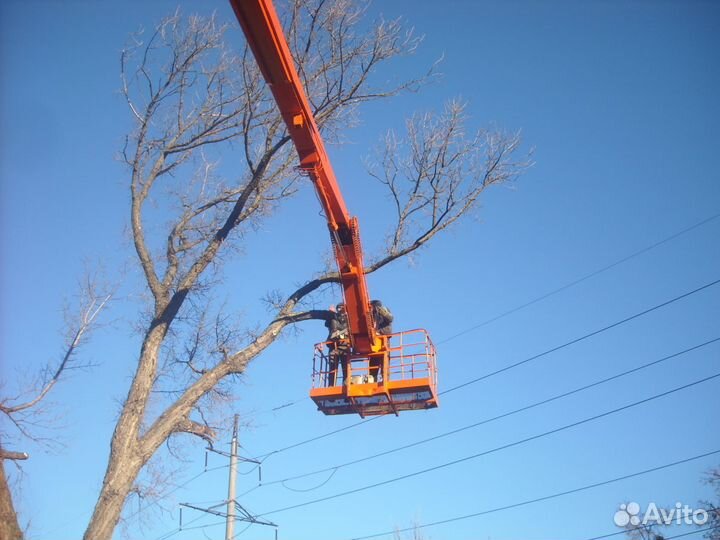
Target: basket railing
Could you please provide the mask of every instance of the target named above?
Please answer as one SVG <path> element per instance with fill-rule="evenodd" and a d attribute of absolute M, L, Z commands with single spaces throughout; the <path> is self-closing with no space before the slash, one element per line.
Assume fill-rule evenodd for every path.
<path fill-rule="evenodd" d="M 428 378 L 434 389 L 437 382 L 436 351 L 430 337 L 424 329 L 414 329 L 381 337 L 386 341 L 387 361 L 383 367 L 381 380 L 392 382 Z M 326 388 L 351 384 L 375 382 L 376 365 L 380 361 L 371 355 L 346 355 L 345 361 L 341 361 L 342 355 L 336 342 L 326 341 L 315 345 L 313 363 L 312 388 Z M 349 344 L 341 343 L 346 349 Z"/>

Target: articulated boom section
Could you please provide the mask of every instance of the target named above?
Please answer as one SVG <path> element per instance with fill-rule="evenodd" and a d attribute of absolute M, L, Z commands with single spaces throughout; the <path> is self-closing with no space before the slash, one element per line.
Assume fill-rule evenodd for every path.
<path fill-rule="evenodd" d="M 229 0 L 232 6 L 262 73 L 274 96 L 300 158 L 300 169 L 309 175 L 313 182 L 327 216 L 343 287 L 353 348 L 364 353 L 379 350 L 383 343 L 377 337 L 372 323 L 359 232 L 356 219 L 349 216 L 310 106 L 301 83 L 276 13 L 270 0 Z"/>
<path fill-rule="evenodd" d="M 316 346 L 311 397 L 325 414 L 358 413 L 362 416 L 395 413 L 404 410 L 425 409 L 437 407 L 435 349 L 424 329 L 379 336 L 373 325 L 357 219 L 349 216 L 309 103 L 302 86 L 281 26 L 271 0 L 229 0 L 232 6 L 262 73 L 275 99 L 300 158 L 300 169 L 311 178 L 326 214 L 344 293 L 350 337 L 350 341 L 321 343 Z"/>

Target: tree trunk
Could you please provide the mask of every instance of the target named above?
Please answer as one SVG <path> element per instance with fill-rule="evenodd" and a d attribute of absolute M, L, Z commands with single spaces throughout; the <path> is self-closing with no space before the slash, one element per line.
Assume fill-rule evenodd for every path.
<path fill-rule="evenodd" d="M 100 495 L 89 524 L 84 536 L 84 540 L 111 540 L 114 531 L 119 521 L 124 504 L 145 461 L 138 454 L 126 448 L 122 455 L 114 455 L 116 451 L 112 450 Z"/>
<path fill-rule="evenodd" d="M 152 325 L 143 343 L 137 369 L 127 398 L 112 438 L 110 455 L 100 494 L 84 537 L 85 540 L 111 540 L 113 532 L 120 518 L 124 504 L 142 467 L 152 454 L 143 453 L 139 439 L 140 428 L 145 412 L 145 408 L 155 375 L 159 348 L 167 329 L 167 324 Z"/>
<path fill-rule="evenodd" d="M 18 522 L 17 515 L 15 511 L 10 490 L 7 481 L 4 470 L 4 460 L 0 458 L 0 539 L 5 540 L 22 540 L 23 535 Z"/>

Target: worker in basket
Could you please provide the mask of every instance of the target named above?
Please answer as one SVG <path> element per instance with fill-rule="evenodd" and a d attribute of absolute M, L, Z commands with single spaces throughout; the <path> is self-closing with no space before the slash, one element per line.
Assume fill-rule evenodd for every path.
<path fill-rule="evenodd" d="M 388 335 L 392 334 L 392 328 L 393 316 L 390 310 L 379 300 L 372 300 L 370 303 L 374 327 L 379 335 Z M 375 382 L 379 382 L 382 374 L 382 358 L 377 356 L 370 359 L 369 371 Z"/>
<path fill-rule="evenodd" d="M 349 336 L 347 316 L 344 303 L 339 303 L 336 309 L 330 305 L 331 316 L 325 321 L 325 325 L 328 329 L 328 335 L 327 339 L 329 352 L 328 353 L 328 360 L 327 387 L 335 386 L 338 368 L 341 369 L 342 378 L 344 381 L 346 370 L 347 355 L 349 351 Z"/>

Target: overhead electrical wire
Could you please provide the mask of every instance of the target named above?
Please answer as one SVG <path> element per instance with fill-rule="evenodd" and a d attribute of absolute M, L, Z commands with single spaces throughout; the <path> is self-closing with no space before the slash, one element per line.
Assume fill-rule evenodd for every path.
<path fill-rule="evenodd" d="M 665 301 L 608 325 L 568 341 L 527 358 L 470 380 L 440 392 L 439 396 L 447 394 L 526 364 L 560 350 L 622 325 L 700 292 L 720 283 L 720 278 Z M 255 459 L 264 459 L 272 455 L 287 451 L 331 436 L 381 418 L 383 416 L 374 416 L 322 434 L 258 455 Z"/>
<path fill-rule="evenodd" d="M 539 302 L 551 296 L 555 295 L 602 273 L 635 258 L 679 237 L 712 221 L 720 217 L 719 212 L 677 232 L 609 264 L 572 281 L 521 305 L 504 312 L 472 326 L 437 343 L 442 344 L 450 341 L 505 317 Z"/>
<path fill-rule="evenodd" d="M 710 531 L 717 527 L 711 526 L 671 536 L 662 535 L 662 539 L 667 540 L 671 540 Z M 584 539 L 585 540 L 599 540 L 622 534 L 626 534 L 635 530 L 639 530 L 639 527 L 629 529 L 624 529 L 620 531 L 590 538 Z M 657 538 L 660 539 L 659 535 Z"/>
<path fill-rule="evenodd" d="M 482 380 L 486 379 L 492 376 L 527 363 L 536 359 L 603 332 L 635 319 L 639 317 L 661 308 L 708 288 L 720 282 L 720 280 L 716 280 L 683 294 L 617 322 L 558 346 L 544 352 L 491 373 L 451 388 L 440 393 L 440 395 L 448 393 Z M 261 458 L 266 458 L 271 455 L 285 451 L 347 430 L 368 422 L 381 418 L 378 416 L 363 420 L 318 436 L 287 446 L 259 456 Z M 169 494 L 183 487 L 199 477 L 202 473 L 200 473 L 183 484 L 172 490 Z M 604 415 L 608 415 L 618 411 L 610 411 Z M 637 405 L 643 402 L 638 402 L 629 406 Z M 566 429 L 572 426 L 566 426 L 560 429 Z M 369 487 L 364 487 L 359 490 L 369 489 Z M 311 501 L 302 505 L 314 503 Z M 649 399 L 654 399 L 661 396 L 657 396 Z M 277 510 L 270 513 L 278 512 L 282 510 Z M 520 444 L 517 441 L 513 445 Z"/>
<path fill-rule="evenodd" d="M 206 514 L 202 514 L 186 523 L 184 527 L 179 527 L 168 532 L 164 533 L 154 540 L 166 540 L 184 530 L 191 530 L 197 528 L 201 528 L 204 526 L 190 527 L 187 526 L 209 516 Z"/>
<path fill-rule="evenodd" d="M 717 213 L 614 262 L 523 304 L 464 330 L 437 343 L 447 342 L 478 328 L 482 327 L 541 301 L 615 267 L 698 228 L 720 217 L 720 213 Z M 718 280 L 642 312 L 599 330 L 576 339 L 527 359 L 520 362 L 446 390 L 439 394 L 442 395 L 508 370 L 575 343 L 615 327 L 695 293 L 718 283 Z M 334 435 L 380 418 L 376 416 L 343 427 L 272 451 L 257 457 L 264 458 Z M 165 497 L 186 486 L 197 479 L 205 473 L 216 469 L 227 468 L 226 465 L 201 472 L 168 492 Z M 297 399 L 273 408 L 271 412 L 277 411 L 300 403 L 304 399 Z M 139 509 L 126 517 L 133 517 L 143 510 Z"/>
<path fill-rule="evenodd" d="M 338 465 L 334 467 L 294 476 L 283 479 L 262 484 L 264 486 L 284 482 L 338 469 L 428 442 L 461 431 L 533 408 L 579 392 L 651 366 L 716 342 L 720 338 L 716 338 L 700 344 L 615 375 L 567 392 L 552 397 L 480 422 L 426 439 L 353 461 Z M 352 428 L 367 422 L 381 418 L 377 416 L 354 423 L 344 427 L 272 452 L 259 456 L 264 460 L 271 455 L 315 441 Z M 162 497 L 166 497 L 188 485 L 207 472 L 227 468 L 229 465 L 222 465 L 201 472 L 171 490 Z M 718 282 L 714 282 L 705 286 L 680 296 L 673 300 L 682 298 Z M 139 509 L 124 518 L 128 519 L 140 513 L 144 509 Z M 260 486 L 254 486 L 244 494 L 257 490 Z M 322 485 L 328 482 L 332 476 L 329 477 Z M 667 301 L 661 305 L 668 305 Z"/>
<path fill-rule="evenodd" d="M 266 459 L 272 455 L 280 453 L 331 436 L 356 427 L 366 423 L 380 419 L 383 416 L 373 416 L 373 417 L 361 420 L 348 425 L 302 441 L 256 456 L 256 459 L 260 459 L 262 460 Z"/>
<path fill-rule="evenodd" d="M 438 345 L 448 342 L 468 333 L 485 326 L 537 303 L 620 265 L 684 235 L 719 218 L 720 213 L 717 213 L 678 231 L 660 240 L 615 261 L 533 299 L 463 330 L 458 333 L 437 342 Z M 307 400 L 305 396 L 272 408 L 265 412 L 275 412 L 295 405 Z"/>
<path fill-rule="evenodd" d="M 217 470 L 224 469 L 229 467 L 229 465 L 223 465 L 204 470 L 182 483 L 176 486 L 172 489 L 166 493 L 162 495 L 157 498 L 158 500 L 163 499 L 168 497 L 177 491 L 185 487 L 199 478 L 205 474 Z M 122 518 L 126 520 L 131 518 L 137 515 L 145 510 L 144 508 L 139 508 L 139 509 Z"/>
<path fill-rule="evenodd" d="M 208 527 L 216 526 L 218 522 L 203 525 L 187 526 L 209 516 L 207 514 L 202 514 L 197 517 L 189 521 L 182 526 L 162 534 L 154 540 L 166 540 L 176 535 L 181 532 L 188 530 L 193 530 L 202 529 Z M 244 533 L 253 523 L 249 523 L 248 525 L 238 532 L 234 534 L 233 539 Z M 222 523 L 226 523 L 224 520 Z"/>
<path fill-rule="evenodd" d="M 715 525 L 671 536 L 662 535 L 664 540 L 672 540 L 697 534 L 717 529 Z M 591 537 L 583 540 L 601 540 L 615 536 L 623 535 L 633 531 L 633 529 L 624 529 L 619 531 L 598 536 Z M 192 527 L 185 528 L 181 530 L 190 530 L 207 528 L 227 524 L 223 521 Z M 391 532 L 378 535 L 380 536 L 410 531 L 417 529 L 418 527 L 415 526 L 403 529 L 395 529 Z M 162 540 L 170 537 L 182 531 L 178 529 L 172 532 L 170 536 L 162 536 L 156 540 Z M 232 537 L 235 538 L 247 530 L 253 524 L 250 524 Z M 363 540 L 367 538 L 373 538 L 372 537 L 360 537 L 350 540 Z M 426 524 L 419 527 L 428 527 L 433 526 L 433 524 Z M 686 460 L 678 463 L 670 464 L 670 466 L 687 462 Z M 461 517 L 454 520 L 458 521 L 465 518 Z M 656 468 L 648 472 L 655 472 Z M 643 473 L 638 473 L 636 476 Z M 606 482 L 611 483 L 612 481 Z"/>
<path fill-rule="evenodd" d="M 470 380 L 440 392 L 439 395 L 443 395 L 476 383 L 491 377 L 518 367 L 555 352 L 609 330 L 641 317 L 664 307 L 720 283 L 720 279 L 718 279 L 661 303 L 594 331 L 590 332 L 572 340 L 515 363 Z"/>
<path fill-rule="evenodd" d="M 246 495 L 260 488 L 280 483 L 287 489 L 292 491 L 303 492 L 315 490 L 328 483 L 339 469 L 403 450 L 486 424 L 578 393 L 664 362 L 720 341 L 720 337 L 718 337 L 630 369 L 551 397 L 475 423 L 408 444 L 338 465 L 260 484 L 248 490 L 241 495 Z M 295 489 L 285 485 L 287 482 L 330 471 L 332 471 L 331 475 L 319 485 L 309 489 Z M 203 471 L 176 487 L 165 495 L 165 497 L 186 486 L 207 472 L 227 468 L 227 464 Z M 142 510 L 138 510 L 125 519 L 132 517 Z"/>
<path fill-rule="evenodd" d="M 532 441 L 540 439 L 617 413 L 698 385 L 720 377 L 720 373 L 715 374 L 649 397 L 611 410 L 528 437 L 487 450 L 396 477 L 331 495 L 257 514 L 261 517 L 311 505 L 383 486 L 469 461 Z"/>
<path fill-rule="evenodd" d="M 292 491 L 309 491 L 320 487 L 329 481 L 332 475 L 320 485 L 307 490 L 297 490 L 286 486 L 287 482 L 320 474 L 330 471 L 334 475 L 337 470 L 424 444 L 496 421 L 573 395 L 640 371 L 720 341 L 720 336 L 710 340 L 641 365 L 592 382 L 576 388 L 510 411 L 432 436 L 367 456 L 332 466 L 280 479 L 261 483 L 263 487 L 281 483 L 288 489 Z"/>
<path fill-rule="evenodd" d="M 720 453 L 719 449 L 697 455 L 643 470 L 606 480 L 584 485 L 579 487 L 523 501 L 472 513 L 400 529 L 396 529 L 352 538 L 352 540 L 364 540 L 406 532 L 459 521 L 512 509 L 550 500 L 585 491 L 663 470 L 718 454 Z M 207 524 L 183 528 L 182 531 L 215 527 L 226 524 L 225 520 Z M 701 532 L 703 530 L 698 530 L 691 532 L 665 538 L 669 540 Z M 162 536 L 158 540 L 168 538 L 180 532 L 178 528 Z M 599 540 L 613 535 L 606 535 L 590 538 L 585 540 Z"/>
<path fill-rule="evenodd" d="M 166 498 L 181 489 L 185 487 L 207 473 L 215 471 L 229 468 L 231 464 L 225 464 L 206 469 L 198 473 L 182 483 L 174 487 L 166 493 L 158 497 L 158 500 Z M 131 518 L 145 510 L 143 507 L 123 517 L 127 520 Z M 246 472 L 236 471 L 240 474 L 248 474 L 257 469 L 260 465 L 256 465 Z M 248 493 L 259 487 L 257 486 L 246 493 Z"/>
<path fill-rule="evenodd" d="M 363 458 L 329 468 L 266 483 L 263 486 L 284 482 L 332 470 L 332 474 L 322 485 L 328 482 L 339 468 L 344 467 L 421 444 L 462 431 L 548 403 L 605 383 L 652 366 L 719 341 L 719 337 L 694 346 L 631 369 L 552 397 L 506 413 L 426 439 Z M 527 442 L 604 417 L 695 385 L 720 376 L 720 373 L 715 375 L 627 405 L 538 435 L 518 441 L 449 463 L 376 484 L 321 499 L 325 500 L 368 489 L 433 470 L 478 457 Z M 187 485 L 207 472 L 220 469 L 227 468 L 227 464 L 203 471 L 176 487 L 164 496 L 167 496 Z M 314 503 L 321 500 L 315 500 L 306 503 L 269 512 L 264 515 Z M 183 530 L 198 529 L 216 525 L 218 523 L 192 527 L 183 527 Z M 164 539 L 178 533 L 180 529 L 172 531 L 170 535 L 163 535 L 159 538 Z M 364 422 L 359 422 L 337 431 L 342 431 Z M 132 517 L 141 511 L 139 510 L 126 517 Z M 256 486 L 247 492 L 253 491 L 261 486 Z"/>
<path fill-rule="evenodd" d="M 237 538 L 246 532 L 253 524 L 254 523 L 250 522 L 242 529 L 238 532 L 233 535 L 231 539 L 232 540 L 233 540 L 236 538 Z"/>
<path fill-rule="evenodd" d="M 524 506 L 565 496 L 596 488 L 665 469 L 701 459 L 720 453 L 720 450 L 715 450 L 641 471 L 633 473 L 559 492 L 519 502 L 492 508 L 472 513 L 405 528 L 367 535 L 355 537 L 351 540 L 364 540 L 440 525 L 477 517 Z"/>
<path fill-rule="evenodd" d="M 291 491 L 298 492 L 307 492 L 315 490 L 323 486 L 329 482 L 337 472 L 341 466 L 331 469 L 332 471 L 328 478 L 318 485 L 312 487 L 307 489 L 298 489 L 292 488 L 284 484 L 290 480 L 282 480 L 276 481 L 266 484 L 263 486 L 278 483 L 282 483 L 285 488 Z"/>

